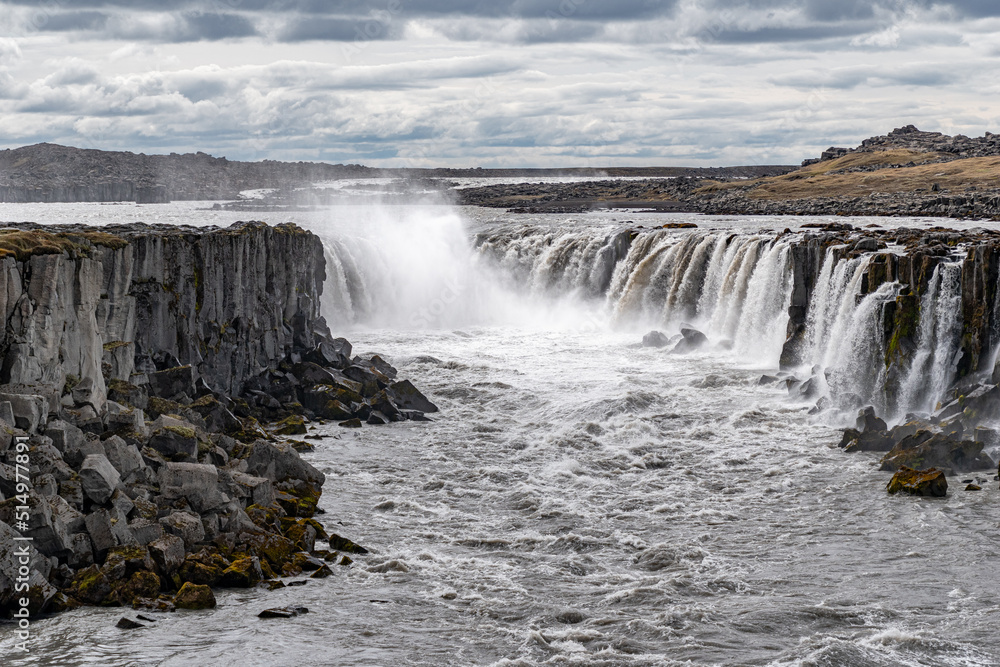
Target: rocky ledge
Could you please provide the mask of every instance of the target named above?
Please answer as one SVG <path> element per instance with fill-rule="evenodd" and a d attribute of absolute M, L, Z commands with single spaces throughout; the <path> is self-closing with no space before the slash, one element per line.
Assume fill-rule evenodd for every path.
<path fill-rule="evenodd" d="M 314 578 L 330 575 L 329 563 L 347 565 L 363 548 L 329 531 L 315 518 L 325 476 L 298 454 L 311 446 L 287 437 L 305 433 L 309 421 L 344 420 L 349 427 L 423 417 L 437 408 L 382 358 L 353 356 L 350 342 L 332 337 L 318 308 L 325 275 L 320 239 L 294 226 L 239 223 L 224 229 L 134 225 L 100 228 L 22 225 L 0 230 L 0 311 L 5 319 L 0 352 L 0 614 L 8 616 L 21 608 L 24 597 L 31 615 L 70 609 L 84 604 L 169 609 L 214 606 L 211 587 L 282 586 L 278 577 L 310 572 Z M 31 537 L 30 566 L 19 570 L 20 536 Z"/>

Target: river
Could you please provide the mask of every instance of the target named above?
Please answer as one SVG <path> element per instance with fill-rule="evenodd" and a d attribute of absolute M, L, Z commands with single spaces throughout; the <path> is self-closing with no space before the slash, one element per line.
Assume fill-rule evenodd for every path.
<path fill-rule="evenodd" d="M 610 211 L 585 215 L 533 216 L 439 206 L 336 207 L 320 212 L 254 216 L 271 222 L 296 221 L 323 236 L 329 252 L 325 312 L 335 334 L 348 336 L 358 353 L 379 352 L 440 406 L 433 423 L 401 423 L 353 431 L 320 425 L 310 461 L 326 474 L 321 521 L 372 551 L 327 579 L 274 591 L 221 591 L 216 610 L 155 615 L 150 628 L 127 633 L 113 627 L 124 610 L 87 608 L 32 624 L 38 638 L 31 656 L 9 665 L 831 665 L 996 665 L 1000 658 L 994 635 L 1000 620 L 1000 595 L 993 578 L 998 556 L 997 493 L 991 474 L 965 475 L 984 480 L 984 493 L 965 493 L 956 477 L 946 500 L 887 496 L 875 454 L 846 454 L 837 447 L 846 412 L 811 413 L 816 399 L 790 398 L 783 384 L 757 385 L 762 374 L 775 372 L 787 321 L 788 264 L 780 231 L 811 219 L 705 217 Z M 830 266 L 811 307 L 810 360 L 832 370 L 829 378 L 863 396 L 873 371 L 864 367 L 867 314 L 852 282 L 857 265 Z M 1 205 L 2 220 L 224 224 L 248 216 L 180 205 Z M 948 269 L 935 279 L 942 305 L 905 405 L 887 406 L 899 411 L 927 403 L 949 379 Z M 705 331 L 709 344 L 683 356 L 639 343 L 652 328 L 673 336 L 684 325 Z M 291 604 L 308 607 L 311 613 L 289 620 L 259 620 L 259 610 Z M 853 224 L 948 224 L 941 221 L 862 219 Z M 627 249 L 614 241 L 626 229 L 640 232 Z M 698 223 L 698 229 L 653 230 L 676 221 Z"/>

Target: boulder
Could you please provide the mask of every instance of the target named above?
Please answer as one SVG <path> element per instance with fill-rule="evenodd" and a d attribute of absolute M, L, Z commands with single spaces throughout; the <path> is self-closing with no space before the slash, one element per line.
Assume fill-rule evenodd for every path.
<path fill-rule="evenodd" d="M 50 438 L 54 446 L 63 454 L 69 454 L 80 449 L 86 439 L 85 433 L 80 429 L 74 425 L 63 420 L 53 420 L 46 425 L 45 435 Z"/>
<path fill-rule="evenodd" d="M 304 607 L 283 607 L 281 608 L 275 608 L 267 609 L 259 613 L 257 617 L 264 619 L 283 619 L 292 618 L 310 611 Z"/>
<path fill-rule="evenodd" d="M 919 469 L 934 467 L 955 473 L 993 469 L 997 465 L 982 451 L 985 444 L 967 440 L 959 440 L 951 438 L 944 434 L 922 429 L 900 441 L 882 458 L 880 470 L 895 471 L 904 467 Z"/>
<path fill-rule="evenodd" d="M 220 507 L 228 501 L 219 490 L 219 478 L 218 469 L 213 465 L 189 463 L 177 463 L 169 462 L 162 465 L 158 472 L 158 477 L 161 494 L 169 501 L 184 497 L 195 512 L 204 513 Z"/>
<path fill-rule="evenodd" d="M 165 532 L 181 538 L 186 549 L 190 549 L 196 544 L 205 539 L 205 531 L 200 517 L 185 511 L 174 511 L 169 515 L 160 519 L 160 523 Z"/>
<path fill-rule="evenodd" d="M 85 517 L 85 525 L 93 546 L 93 550 L 96 560 L 103 562 L 107 552 L 112 548 L 117 545 L 117 541 L 112 530 L 111 515 L 106 509 L 100 508 Z"/>
<path fill-rule="evenodd" d="M 196 584 L 189 582 L 185 582 L 174 597 L 174 604 L 177 609 L 199 610 L 216 608 L 216 600 L 214 594 L 209 586 Z"/>
<path fill-rule="evenodd" d="M 947 481 L 945 475 L 942 471 L 932 468 L 925 470 L 915 470 L 904 466 L 895 473 L 886 488 L 889 494 L 904 493 L 920 496 L 939 497 L 945 497 L 947 493 Z"/>
<path fill-rule="evenodd" d="M 164 575 L 170 576 L 180 568 L 185 560 L 185 544 L 183 539 L 171 534 L 167 534 L 148 545 L 148 551 L 160 572 Z"/>
<path fill-rule="evenodd" d="M 135 445 L 127 443 L 121 438 L 117 436 L 113 436 L 102 442 L 105 454 L 112 465 L 119 473 L 122 478 L 128 478 L 130 474 L 142 468 L 146 467 L 141 455 Z"/>
<path fill-rule="evenodd" d="M 642 341 L 642 346 L 647 347 L 660 348 L 665 347 L 669 344 L 670 340 L 665 334 L 657 330 L 653 330 L 643 336 Z"/>
<path fill-rule="evenodd" d="M 861 431 L 849 428 L 844 430 L 843 436 L 840 445 L 846 452 L 864 451 L 887 452 L 891 450 L 894 445 L 892 438 L 886 432 L 870 431 Z"/>
<path fill-rule="evenodd" d="M 48 411 L 48 401 L 41 396 L 29 394 L 0 393 L 0 401 L 11 403 L 15 427 L 30 432 L 36 432 L 40 426 L 44 426 L 47 420 Z"/>
<path fill-rule="evenodd" d="M 236 488 L 237 494 L 242 498 L 247 498 L 249 506 L 254 504 L 268 507 L 275 501 L 275 495 L 272 481 L 263 477 L 258 477 L 248 474 L 240 472 L 235 472 L 230 476 Z"/>
<path fill-rule="evenodd" d="M 671 354 L 685 354 L 699 350 L 708 343 L 707 337 L 701 332 L 697 330 L 688 328 L 682 328 L 681 331 L 682 338 L 671 351 Z"/>
<path fill-rule="evenodd" d="M 888 428 L 886 422 L 877 416 L 873 406 L 867 406 L 858 411 L 855 428 L 859 431 L 865 432 L 872 431 L 885 432 Z"/>
<path fill-rule="evenodd" d="M 277 443 L 273 444 L 263 440 L 258 440 L 251 445 L 251 453 L 246 460 L 247 468 L 246 472 L 259 477 L 264 477 L 275 482 L 290 479 L 297 479 L 320 485 L 325 481 L 325 476 L 308 462 L 304 461 L 290 444 L 284 443 Z"/>
<path fill-rule="evenodd" d="M 220 585 L 224 587 L 241 588 L 249 588 L 254 586 L 265 578 L 258 558 L 256 556 L 239 559 L 235 561 L 223 572 Z"/>
<path fill-rule="evenodd" d="M 97 504 L 103 504 L 108 501 L 121 480 L 121 476 L 104 454 L 90 454 L 85 459 L 79 473 L 83 490 L 86 495 Z"/>
<path fill-rule="evenodd" d="M 404 380 L 393 383 L 388 389 L 387 393 L 396 407 L 400 409 L 415 410 L 425 413 L 430 413 L 437 412 L 438 408 L 429 400 L 408 380 Z"/>
<path fill-rule="evenodd" d="M 148 382 L 149 395 L 171 400 L 182 395 L 189 397 L 196 395 L 196 373 L 194 368 L 189 364 L 147 374 Z"/>
<path fill-rule="evenodd" d="M 197 433 L 193 424 L 189 422 L 164 415 L 160 415 L 150 426 L 151 433 L 148 445 L 168 459 L 176 457 L 187 457 L 197 460 L 198 444 Z"/>

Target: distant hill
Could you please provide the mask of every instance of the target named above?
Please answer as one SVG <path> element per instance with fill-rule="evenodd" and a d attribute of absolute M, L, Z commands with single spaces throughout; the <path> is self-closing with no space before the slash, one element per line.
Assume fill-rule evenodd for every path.
<path fill-rule="evenodd" d="M 305 162 L 288 163 L 265 160 L 260 162 L 240 162 L 214 157 L 201 152 L 190 154 L 151 155 L 83 149 L 44 143 L 0 152 L 0 202 L 43 202 L 118 201 L 160 202 L 174 200 L 216 200 L 233 199 L 243 190 L 258 188 L 280 188 L 311 182 L 372 175 L 373 170 L 359 165 L 335 165 Z"/>

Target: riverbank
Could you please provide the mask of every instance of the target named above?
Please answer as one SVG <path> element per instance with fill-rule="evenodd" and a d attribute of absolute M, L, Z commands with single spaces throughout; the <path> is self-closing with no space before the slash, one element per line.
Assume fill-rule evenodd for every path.
<path fill-rule="evenodd" d="M 227 228 L 125 225 L 103 227 L 15 225 L 0 232 L 1 309 L 6 321 L 0 394 L 0 608 L 7 616 L 25 608 L 32 616 L 90 605 L 161 609 L 214 607 L 213 587 L 284 586 L 280 578 L 306 573 L 315 578 L 332 575 L 330 565 L 349 565 L 362 549 L 315 519 L 325 475 L 299 456 L 313 446 L 297 438 L 307 433 L 307 425 L 332 421 L 352 428 L 420 419 L 438 409 L 378 355 L 355 356 L 348 341 L 333 337 L 318 309 L 326 275 L 322 243 L 317 237 L 292 224 L 238 223 Z M 31 543 L 27 580 L 19 574 L 15 553 L 23 536 Z"/>

